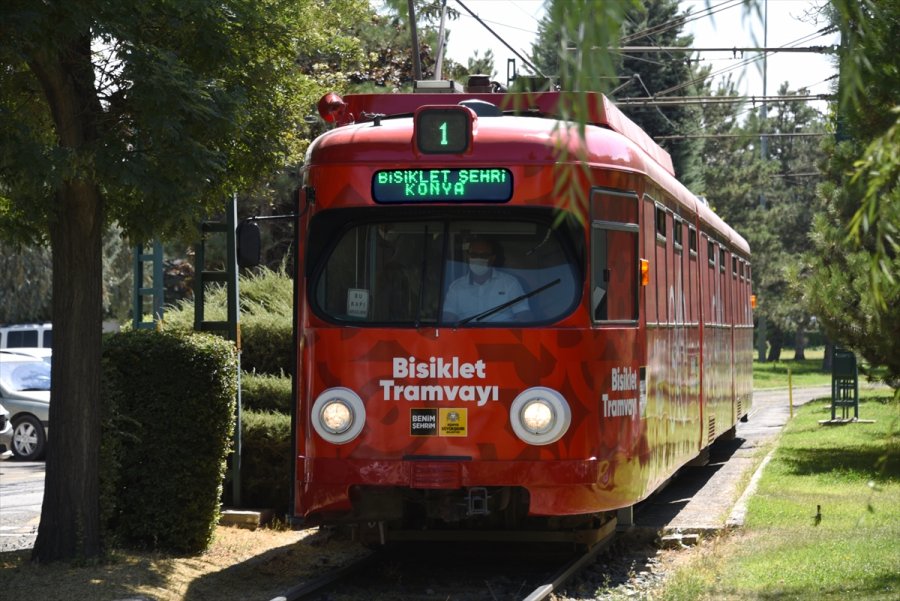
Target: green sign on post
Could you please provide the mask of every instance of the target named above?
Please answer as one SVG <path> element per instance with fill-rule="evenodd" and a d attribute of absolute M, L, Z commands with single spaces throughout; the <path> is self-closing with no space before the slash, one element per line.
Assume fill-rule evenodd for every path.
<path fill-rule="evenodd" d="M 859 418 L 859 395 L 857 362 L 855 354 L 849 350 L 835 348 L 833 353 L 832 372 L 832 420 L 836 420 L 836 411 L 839 406 L 842 410 L 842 419 L 848 419 L 849 409 L 854 408 L 854 420 Z"/>

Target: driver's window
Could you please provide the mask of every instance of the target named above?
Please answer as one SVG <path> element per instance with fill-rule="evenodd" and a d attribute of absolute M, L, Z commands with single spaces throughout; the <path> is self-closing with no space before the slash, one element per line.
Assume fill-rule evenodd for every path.
<path fill-rule="evenodd" d="M 440 257 L 443 250 L 443 224 L 436 222 L 381 222 L 361 224 L 344 232 L 328 259 L 326 266 L 315 287 L 318 306 L 329 315 L 340 320 L 381 323 L 411 323 L 436 320 L 439 299 Z"/>
<path fill-rule="evenodd" d="M 525 221 L 474 220 L 450 222 L 449 241 L 450 256 L 445 266 L 445 294 L 441 318 L 446 323 L 465 321 L 467 326 L 548 322 L 559 318 L 569 312 L 577 301 L 577 273 L 561 242 L 560 233 L 549 223 Z"/>

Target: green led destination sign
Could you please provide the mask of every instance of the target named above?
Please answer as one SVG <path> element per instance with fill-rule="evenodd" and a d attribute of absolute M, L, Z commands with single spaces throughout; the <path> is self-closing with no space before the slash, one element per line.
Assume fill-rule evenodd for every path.
<path fill-rule="evenodd" d="M 406 169 L 377 171 L 374 175 L 372 182 L 372 193 L 375 201 L 381 203 L 412 202 L 506 202 L 512 197 L 513 185 L 510 169 L 500 168 L 436 168 L 434 169 Z"/>

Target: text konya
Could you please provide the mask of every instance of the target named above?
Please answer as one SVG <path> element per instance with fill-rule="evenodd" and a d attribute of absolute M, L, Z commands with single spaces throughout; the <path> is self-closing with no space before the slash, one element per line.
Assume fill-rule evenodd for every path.
<path fill-rule="evenodd" d="M 484 405 L 489 401 L 499 401 L 499 387 L 495 385 L 463 384 L 421 384 L 408 382 L 418 380 L 486 380 L 486 365 L 481 359 L 471 363 L 460 361 L 457 356 L 448 360 L 441 357 L 432 357 L 426 362 L 418 361 L 413 357 L 394 357 L 392 364 L 392 379 L 379 380 L 379 384 L 383 390 L 385 400 L 396 401 L 430 401 L 434 402 L 451 401 L 476 402 L 479 407 Z"/>

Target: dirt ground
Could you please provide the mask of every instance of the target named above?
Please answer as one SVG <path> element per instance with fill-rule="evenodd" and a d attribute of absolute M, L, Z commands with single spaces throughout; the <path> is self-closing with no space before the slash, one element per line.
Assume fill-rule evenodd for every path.
<path fill-rule="evenodd" d="M 264 528 L 253 531 L 232 527 L 219 526 L 210 549 L 196 557 L 178 557 L 154 553 L 115 551 L 104 561 L 89 563 L 35 565 L 30 562 L 30 549 L 0 553 L 0 569 L 4 599 L 40 599 L 46 601 L 179 601 L 183 600 L 242 601 L 249 599 L 270 599 L 302 581 L 341 564 L 366 551 L 356 543 L 315 529 L 298 532 Z"/>

